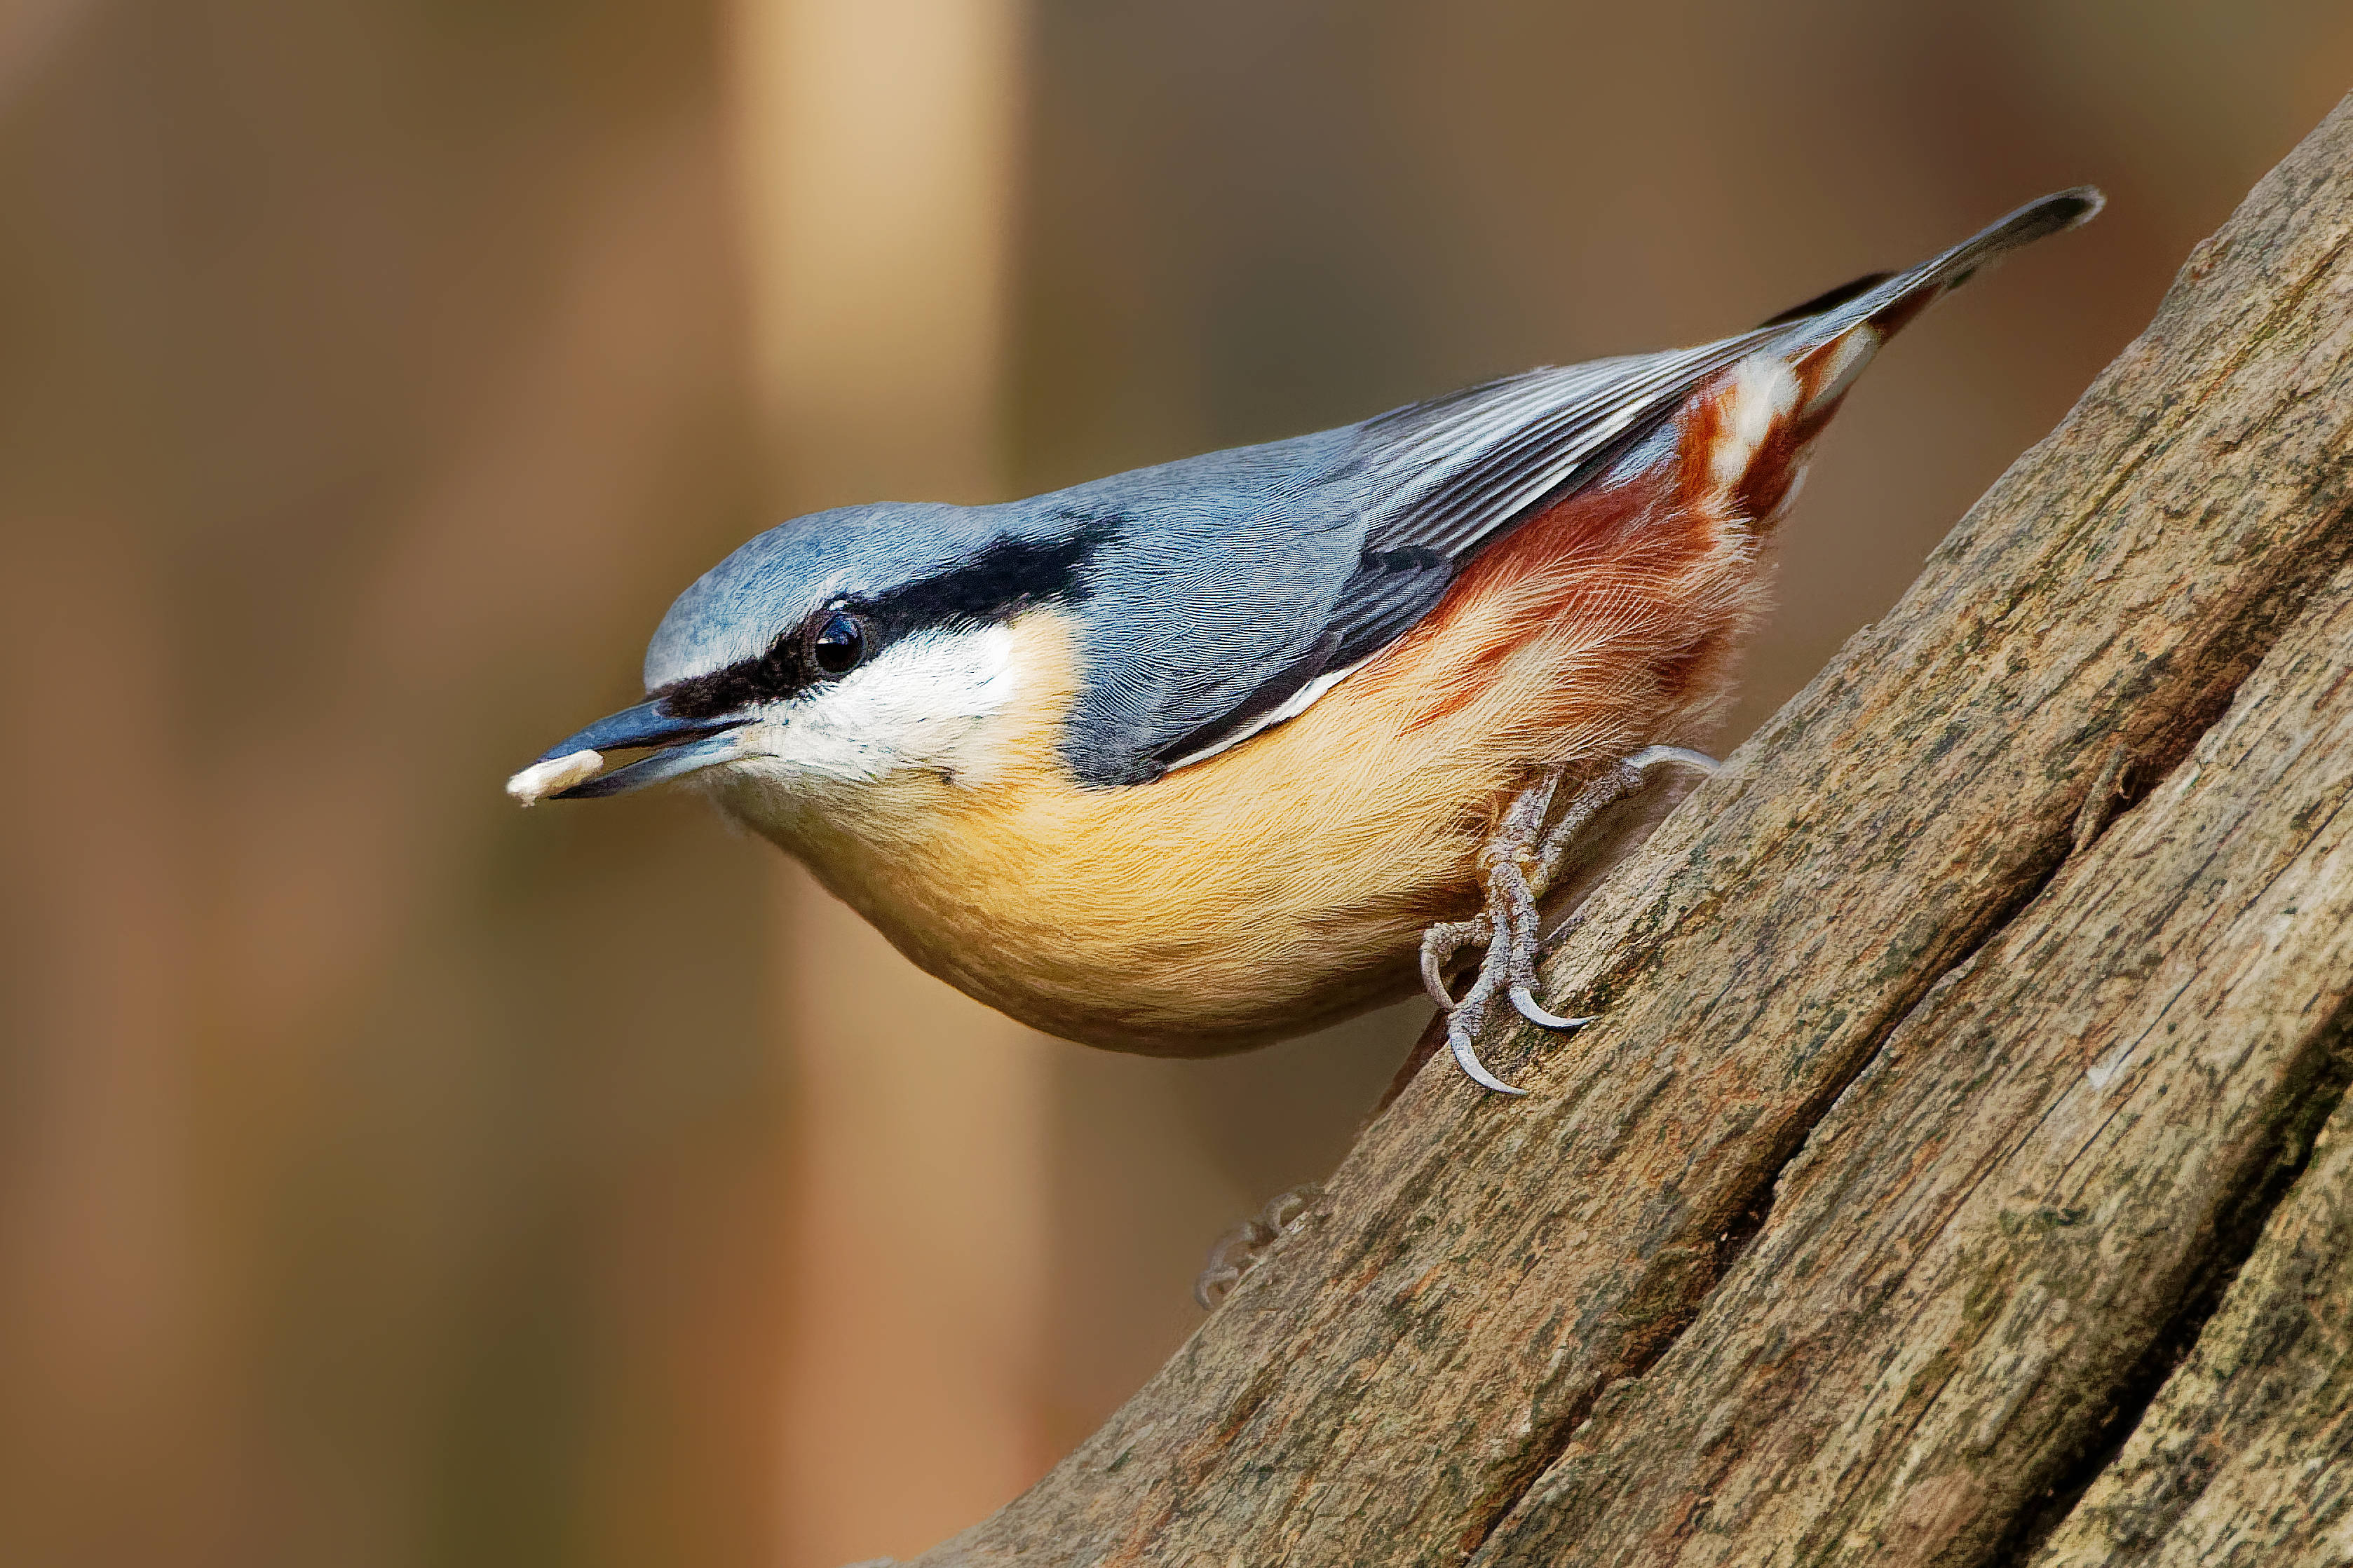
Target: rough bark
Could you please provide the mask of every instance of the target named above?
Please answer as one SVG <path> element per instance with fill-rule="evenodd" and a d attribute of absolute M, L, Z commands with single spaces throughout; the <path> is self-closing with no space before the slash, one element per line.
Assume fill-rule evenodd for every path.
<path fill-rule="evenodd" d="M 2316 1142 L 2312 1166 L 2298 1179 L 2187 1360 L 2170 1376 L 2120 1454 L 2098 1477 L 2033 1560 L 2036 1568 L 2104 1563 L 2172 1565 L 2341 1564 L 2353 1561 L 2353 1104 L 2341 1102 Z"/>
<path fill-rule="evenodd" d="M 1939 1563 L 2178 1561 L 2229 1547 L 2264 1560 L 2345 1561 L 2348 1155 L 2314 1141 L 2343 1094 L 2353 973 L 2353 106 L 2342 105 L 2188 264 L 2152 326 L 1957 526 L 1903 601 L 1692 795 L 1606 887 L 1547 971 L 1547 998 L 1604 1019 L 1569 1042 L 1502 1026 L 1483 1049 L 1528 1099 L 1486 1097 L 1442 1063 L 1420 1075 L 1365 1135 L 1297 1230 L 1131 1403 L 1031 1493 L 923 1560 L 945 1563 Z"/>

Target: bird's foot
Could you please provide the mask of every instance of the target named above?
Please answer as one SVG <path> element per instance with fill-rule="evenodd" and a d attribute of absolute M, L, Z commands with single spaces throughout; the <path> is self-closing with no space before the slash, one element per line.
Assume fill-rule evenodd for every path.
<path fill-rule="evenodd" d="M 1477 1058 L 1474 1043 L 1499 999 L 1505 999 L 1527 1021 L 1549 1029 L 1568 1030 L 1591 1023 L 1592 1017 L 1562 1017 L 1546 1009 L 1535 997 L 1540 932 L 1538 906 L 1579 836 L 1603 810 L 1641 789 L 1650 768 L 1670 763 L 1714 772 L 1715 760 L 1682 747 L 1652 746 L 1635 753 L 1589 782 L 1547 832 L 1544 826 L 1567 770 L 1553 768 L 1514 799 L 1478 861 L 1486 898 L 1483 912 L 1469 921 L 1435 924 L 1425 933 L 1420 960 L 1426 987 L 1448 1016 L 1448 1047 L 1458 1065 L 1473 1081 L 1495 1092 L 1514 1095 L 1525 1092 L 1500 1079 Z M 1448 989 L 1443 971 L 1457 952 L 1481 943 L 1486 948 L 1472 985 L 1458 1001 Z"/>
<path fill-rule="evenodd" d="M 1223 1236 L 1211 1250 L 1194 1289 L 1195 1300 L 1205 1310 L 1214 1310 L 1248 1273 L 1259 1266 L 1278 1242 L 1299 1228 L 1323 1188 L 1311 1182 L 1288 1190 L 1269 1202 L 1261 1213 Z"/>

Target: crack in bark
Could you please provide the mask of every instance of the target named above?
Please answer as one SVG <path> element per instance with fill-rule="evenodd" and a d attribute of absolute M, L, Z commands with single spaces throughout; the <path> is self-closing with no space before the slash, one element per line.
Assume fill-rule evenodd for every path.
<path fill-rule="evenodd" d="M 2107 1390 L 2108 1414 L 2086 1437 L 2083 1448 L 2044 1490 L 2042 1505 L 2027 1510 L 1985 1556 L 1989 1568 L 2022 1568 L 2123 1450 L 2168 1377 L 2189 1353 L 2259 1243 L 2271 1215 L 2287 1198 L 2311 1162 L 2317 1135 L 2353 1085 L 2353 1004 L 2347 1004 L 2322 1026 L 2280 1094 L 2289 1111 L 2274 1126 L 2271 1159 L 2255 1162 L 2218 1207 L 2212 1244 L 2199 1254 L 2201 1267 L 2186 1279 L 2176 1311 L 2158 1331 L 2139 1359 Z M 2195 1491 L 2179 1498 L 2177 1512 L 2195 1501 Z"/>

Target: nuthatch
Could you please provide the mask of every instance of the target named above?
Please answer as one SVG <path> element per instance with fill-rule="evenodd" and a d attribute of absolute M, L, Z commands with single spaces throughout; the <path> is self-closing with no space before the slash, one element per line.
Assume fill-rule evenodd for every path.
<path fill-rule="evenodd" d="M 508 784 L 517 799 L 601 797 L 691 774 L 726 812 L 792 853 L 915 963 L 1017 1018 L 1075 1041 L 1156 1055 L 1214 1055 L 1293 1036 L 1410 993 L 1417 969 L 1445 1008 L 1453 1056 L 1478 1083 L 1512 1093 L 1472 1054 L 1474 1034 L 1499 999 L 1542 1026 L 1569 1027 L 1534 999 L 1540 899 L 1594 849 L 1596 821 L 1658 764 L 1715 765 L 1697 751 L 1728 702 L 1735 648 L 1763 612 L 1769 569 L 1763 550 L 1801 479 L 1810 447 L 1878 347 L 1935 300 L 2007 251 L 2088 219 L 2104 199 L 2087 187 L 2046 197 L 1913 270 L 1857 279 L 1739 335 L 1695 348 L 1531 371 L 1322 433 L 1172 462 L 1007 505 L 880 504 L 811 514 L 755 537 L 685 590 L 660 622 L 644 663 L 648 700 L 573 734 Z M 1446 968 L 1462 947 L 1485 952 L 1465 996 L 1450 994 Z M 649 753 L 607 770 L 606 752 Z"/>

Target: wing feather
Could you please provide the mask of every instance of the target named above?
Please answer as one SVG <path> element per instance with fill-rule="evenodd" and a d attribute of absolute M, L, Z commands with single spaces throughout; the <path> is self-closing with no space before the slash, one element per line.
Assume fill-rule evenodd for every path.
<path fill-rule="evenodd" d="M 1430 548 L 1458 563 L 1598 475 L 1617 456 L 1672 414 L 1694 387 L 1780 333 L 1766 328 L 1696 348 L 1538 369 L 1380 416 L 1359 427 L 1373 488 L 1386 498 L 1367 518 L 1366 549 Z"/>
<path fill-rule="evenodd" d="M 1280 488 L 1282 500 L 1242 528 L 1191 538 L 1186 589 L 1168 601 L 1127 606 L 1124 626 L 1152 626 L 1166 642 L 1112 662 L 1127 671 L 1149 671 L 1140 691 L 1103 684 L 1074 726 L 1073 763 L 1090 782 L 1130 782 L 1204 760 L 1295 715 L 1430 614 L 1465 563 L 1482 549 L 1593 478 L 1672 413 L 1694 387 L 1775 334 L 1762 330 L 1699 348 L 1535 370 L 1388 413 L 1330 437 L 1319 468 Z M 1293 592 L 1239 619 L 1226 584 L 1269 581 L 1268 573 L 1293 580 Z M 1357 541 L 1353 556 L 1331 552 L 1340 528 Z M 1304 530 L 1281 521 L 1292 512 L 1324 520 Z M 1156 569 L 1142 575 L 1166 586 L 1170 574 Z M 1192 644 L 1192 657 L 1178 658 L 1176 641 Z M 1240 566 L 1245 551 L 1259 565 Z"/>

